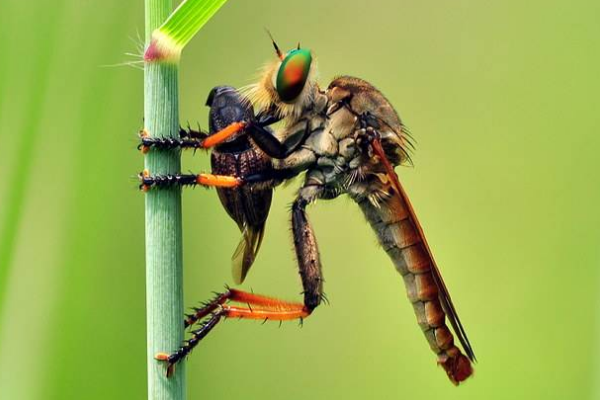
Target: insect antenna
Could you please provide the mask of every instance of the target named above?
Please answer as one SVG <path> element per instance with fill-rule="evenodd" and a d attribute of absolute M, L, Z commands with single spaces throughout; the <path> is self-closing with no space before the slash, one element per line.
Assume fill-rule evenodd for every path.
<path fill-rule="evenodd" d="M 266 28 L 265 29 L 271 40 L 277 55 L 282 61 L 284 58 L 284 57 L 282 53 L 274 39 L 270 31 Z"/>

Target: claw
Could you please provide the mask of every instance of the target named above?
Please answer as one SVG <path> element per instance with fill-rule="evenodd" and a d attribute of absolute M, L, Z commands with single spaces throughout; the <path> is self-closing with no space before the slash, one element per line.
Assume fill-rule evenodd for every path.
<path fill-rule="evenodd" d="M 162 362 L 168 362 L 166 373 L 167 378 L 170 378 L 173 374 L 175 370 L 175 364 L 170 362 L 169 360 L 170 358 L 169 354 L 161 352 L 160 352 L 155 355 L 155 360 Z"/>
<path fill-rule="evenodd" d="M 138 148 L 142 154 L 146 154 L 148 153 L 150 149 L 149 146 L 143 145 L 145 144 L 140 144 L 138 147 Z M 150 136 L 148 132 L 144 127 L 139 133 L 138 136 L 139 134 L 140 139 L 148 138 Z"/>
<path fill-rule="evenodd" d="M 148 192 L 150 189 L 150 185 L 143 183 L 144 182 L 144 178 L 146 178 L 150 176 L 150 173 L 148 169 L 144 169 L 139 175 L 139 179 L 142 181 L 142 185 L 141 183 L 140 188 L 143 192 Z"/>

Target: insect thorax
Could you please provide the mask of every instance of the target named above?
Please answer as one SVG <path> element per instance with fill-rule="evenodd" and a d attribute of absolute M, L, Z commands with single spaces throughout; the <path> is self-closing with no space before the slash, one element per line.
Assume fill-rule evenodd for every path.
<path fill-rule="evenodd" d="M 345 109 L 341 109 L 334 114 L 330 116 L 322 126 L 311 134 L 304 144 L 306 150 L 314 154 L 316 160 L 307 173 L 308 183 L 320 184 L 334 191 L 343 192 L 347 190 L 350 185 L 360 178 L 361 155 L 356 143 L 355 137 L 356 119 Z"/>

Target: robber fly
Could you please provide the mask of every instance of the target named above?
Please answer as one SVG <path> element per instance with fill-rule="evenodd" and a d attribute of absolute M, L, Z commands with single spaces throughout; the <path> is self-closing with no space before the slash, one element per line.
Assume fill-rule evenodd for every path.
<path fill-rule="evenodd" d="M 319 253 L 315 236 L 306 214 L 306 206 L 318 199 L 333 199 L 345 193 L 357 203 L 375 232 L 381 244 L 402 276 L 419 324 L 428 342 L 451 381 L 456 385 L 470 376 L 475 356 L 413 209 L 393 167 L 409 161 L 410 138 L 398 115 L 387 99 L 371 84 L 359 78 L 344 76 L 334 79 L 324 91 L 314 82 L 315 69 L 310 51 L 298 48 L 283 54 L 273 40 L 278 60 L 267 67 L 259 82 L 246 91 L 251 101 L 258 108 L 262 123 L 247 119 L 212 136 L 224 137 L 243 128 L 272 159 L 273 169 L 259 171 L 243 176 L 181 175 L 169 177 L 168 181 L 222 187 L 236 187 L 268 181 L 289 179 L 302 171 L 306 172 L 305 179 L 292 206 L 292 232 L 304 293 L 304 303 L 292 303 L 256 294 L 230 289 L 198 309 L 187 321 L 191 324 L 200 321 L 200 327 L 192 333 L 191 339 L 177 351 L 171 354 L 158 353 L 157 359 L 169 362 L 169 370 L 192 350 L 223 317 L 272 320 L 288 320 L 308 317 L 323 300 L 323 281 Z M 145 173 L 141 180 L 144 187 L 163 186 L 164 178 Z M 274 134 L 264 127 L 274 120 L 282 120 L 284 126 Z M 446 316 L 466 355 L 454 342 L 454 337 L 445 321 Z"/>

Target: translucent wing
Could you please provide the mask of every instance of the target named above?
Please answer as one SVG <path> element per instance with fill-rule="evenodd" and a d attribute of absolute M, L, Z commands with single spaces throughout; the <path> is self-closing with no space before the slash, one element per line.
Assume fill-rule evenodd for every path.
<path fill-rule="evenodd" d="M 258 227 L 252 227 L 246 226 L 243 230 L 241 239 L 232 257 L 232 273 L 235 284 L 241 284 L 244 280 L 248 272 L 254 261 L 259 250 L 264 236 L 265 224 Z"/>

